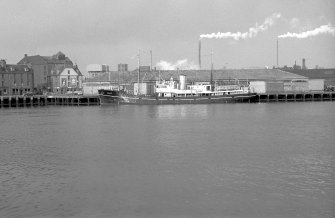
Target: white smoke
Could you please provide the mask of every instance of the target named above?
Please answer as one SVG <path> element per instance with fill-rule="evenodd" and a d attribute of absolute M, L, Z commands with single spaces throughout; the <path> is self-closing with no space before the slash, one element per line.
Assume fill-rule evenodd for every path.
<path fill-rule="evenodd" d="M 296 38 L 301 39 L 310 37 L 315 36 L 322 34 L 330 34 L 334 36 L 335 36 L 335 28 L 333 27 L 329 24 L 325 25 L 323 25 L 313 30 L 308 31 L 300 33 L 291 33 L 289 32 L 285 34 L 277 36 L 279 37 L 277 38 Z"/>
<path fill-rule="evenodd" d="M 182 60 L 179 60 L 174 63 L 170 63 L 166 61 L 161 60 L 161 61 L 156 64 L 157 69 L 160 70 L 178 70 L 176 69 L 183 70 L 196 70 L 200 68 L 193 62 L 188 62 L 187 58 Z"/>
<path fill-rule="evenodd" d="M 202 34 L 200 35 L 200 39 L 205 38 L 211 39 L 213 38 L 217 39 L 228 38 L 232 38 L 235 40 L 237 40 L 251 38 L 256 37 L 259 32 L 263 32 L 265 31 L 271 26 L 275 23 L 276 19 L 278 19 L 282 16 L 281 15 L 280 13 L 275 13 L 268 17 L 267 17 L 263 23 L 264 24 L 259 25 L 256 23 L 255 27 L 250 27 L 248 32 L 241 33 L 241 32 L 232 33 L 230 32 L 220 33 L 222 32 L 207 34 Z"/>

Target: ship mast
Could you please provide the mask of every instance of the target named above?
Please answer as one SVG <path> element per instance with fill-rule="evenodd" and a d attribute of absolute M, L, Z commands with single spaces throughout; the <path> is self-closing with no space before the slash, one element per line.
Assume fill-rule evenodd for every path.
<path fill-rule="evenodd" d="M 213 49 L 211 52 L 211 68 L 210 77 L 211 91 L 215 90 L 214 89 L 213 84 Z"/>
<path fill-rule="evenodd" d="M 139 90 L 140 83 L 139 85 L 140 77 L 140 50 L 139 48 L 138 55 L 138 74 L 137 89 L 137 95 L 139 95 L 139 92 L 140 88 Z"/>

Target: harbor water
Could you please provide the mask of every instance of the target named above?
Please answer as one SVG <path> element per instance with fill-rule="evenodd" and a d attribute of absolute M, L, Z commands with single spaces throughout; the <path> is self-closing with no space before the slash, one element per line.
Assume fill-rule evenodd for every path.
<path fill-rule="evenodd" d="M 205 217 L 255 217 L 259 218 L 276 217 L 335 217 L 335 102 L 301 102 L 295 103 L 250 104 L 169 105 L 156 105 L 146 106 L 126 105 L 104 106 L 51 106 L 28 108 L 4 108 L 0 110 L 0 217 L 49 218 L 67 217 L 94 218 L 116 217 L 125 218 L 140 217 L 144 218 Z"/>

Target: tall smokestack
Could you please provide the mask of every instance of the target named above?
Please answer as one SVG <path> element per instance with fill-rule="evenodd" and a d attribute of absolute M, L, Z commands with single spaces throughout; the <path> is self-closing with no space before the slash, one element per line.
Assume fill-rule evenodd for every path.
<path fill-rule="evenodd" d="M 199 52 L 198 56 L 199 54 L 199 68 L 201 71 L 201 39 L 199 39 L 199 49 L 198 54 Z"/>
<path fill-rule="evenodd" d="M 302 60 L 302 69 L 305 69 L 303 70 L 307 69 L 306 64 L 306 59 L 304 57 Z"/>
<path fill-rule="evenodd" d="M 277 40 L 277 59 L 276 60 L 277 68 L 279 68 L 278 57 L 278 37 Z"/>

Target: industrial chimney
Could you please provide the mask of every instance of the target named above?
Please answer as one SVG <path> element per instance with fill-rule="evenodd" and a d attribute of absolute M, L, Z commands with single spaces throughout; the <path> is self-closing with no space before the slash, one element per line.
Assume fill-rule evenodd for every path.
<path fill-rule="evenodd" d="M 279 59 L 278 54 L 278 37 L 277 40 L 277 53 L 276 60 L 277 68 L 279 68 L 278 57 Z"/>
<path fill-rule="evenodd" d="M 306 64 L 306 59 L 304 57 L 302 60 L 302 69 L 305 69 L 303 70 L 307 69 Z"/>
<path fill-rule="evenodd" d="M 199 52 L 198 56 L 199 54 L 199 68 L 201 71 L 201 39 L 199 39 L 199 49 L 198 54 Z"/>
<path fill-rule="evenodd" d="M 5 59 L 1 59 L 0 62 L 0 67 L 2 68 L 6 68 L 6 60 Z"/>

